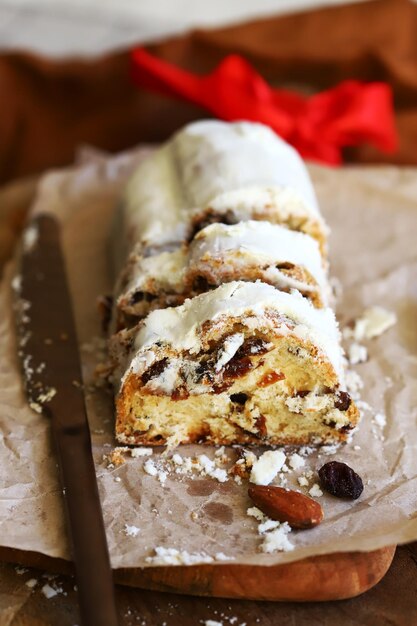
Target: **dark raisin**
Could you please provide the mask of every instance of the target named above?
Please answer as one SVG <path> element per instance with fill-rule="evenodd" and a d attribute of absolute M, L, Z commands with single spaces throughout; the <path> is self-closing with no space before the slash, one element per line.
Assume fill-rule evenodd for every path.
<path fill-rule="evenodd" d="M 299 390 L 295 393 L 295 397 L 300 397 L 302 398 L 307 396 L 310 392 L 309 390 Z"/>
<path fill-rule="evenodd" d="M 338 391 L 336 395 L 337 399 L 334 404 L 335 408 L 341 410 L 341 411 L 345 411 L 349 409 L 351 403 L 351 399 L 349 394 L 347 392 L 343 391 Z"/>
<path fill-rule="evenodd" d="M 220 223 L 228 225 L 236 224 L 236 219 L 235 215 L 232 211 L 228 210 L 221 214 L 213 211 L 214 210 L 210 210 L 205 213 L 203 217 L 199 219 L 197 218 L 194 223 L 192 232 L 190 237 L 190 241 L 194 238 L 197 233 L 202 230 L 206 227 L 212 224 L 216 223 Z"/>
<path fill-rule="evenodd" d="M 141 291 L 135 291 L 130 298 L 130 301 L 131 305 L 134 305 L 142 301 L 143 301 L 145 293 Z"/>
<path fill-rule="evenodd" d="M 287 262 L 285 263 L 281 263 L 276 265 L 276 268 L 280 270 L 290 270 L 294 268 L 294 264 Z"/>
<path fill-rule="evenodd" d="M 363 482 L 359 475 L 351 468 L 346 464 L 341 462 L 331 461 L 322 466 L 318 473 L 321 485 L 327 492 L 339 498 L 358 499 L 363 491 Z"/>
<path fill-rule="evenodd" d="M 203 361 L 196 367 L 195 372 L 197 377 L 197 381 L 200 382 L 204 378 L 206 378 L 208 382 L 212 383 L 214 379 L 213 363 L 207 360 L 208 361 Z"/>
<path fill-rule="evenodd" d="M 268 343 L 260 338 L 253 337 L 246 340 L 236 353 L 236 358 L 240 358 L 244 357 L 248 355 L 254 355 L 263 354 L 268 351 Z"/>
<path fill-rule="evenodd" d="M 130 304 L 133 305 L 138 304 L 138 303 L 143 301 L 150 302 L 156 299 L 157 297 L 156 295 L 146 292 L 141 291 L 138 291 L 134 292 L 130 299 Z"/>
<path fill-rule="evenodd" d="M 143 386 L 150 380 L 159 376 L 163 372 L 167 365 L 168 359 L 164 358 L 150 366 L 146 372 L 145 371 L 141 378 Z"/>
<path fill-rule="evenodd" d="M 225 366 L 224 377 L 233 378 L 237 378 L 243 376 L 252 369 L 253 365 L 249 358 L 244 358 L 238 359 L 234 358 Z"/>
<path fill-rule="evenodd" d="M 235 393 L 230 396 L 230 400 L 235 403 L 237 403 L 241 405 L 244 405 L 246 402 L 248 398 L 248 396 L 244 393 Z"/>
<path fill-rule="evenodd" d="M 205 277 L 201 276 L 198 276 L 194 279 L 193 284 L 193 290 L 202 293 L 210 290 L 214 288 L 215 286 L 216 285 L 211 285 Z"/>
<path fill-rule="evenodd" d="M 205 219 L 197 220 L 194 224 L 193 229 L 190 236 L 190 241 L 192 241 L 197 233 L 206 227 L 212 224 L 221 222 L 221 216 L 215 214 L 211 214 L 207 213 L 204 218 Z"/>

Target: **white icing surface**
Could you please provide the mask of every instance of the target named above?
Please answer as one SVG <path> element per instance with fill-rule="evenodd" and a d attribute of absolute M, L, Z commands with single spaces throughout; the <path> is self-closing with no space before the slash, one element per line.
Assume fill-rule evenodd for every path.
<path fill-rule="evenodd" d="M 279 137 L 268 127 L 262 124 L 246 122 L 229 123 L 213 120 L 195 122 L 187 126 L 174 137 L 174 148 L 184 166 L 182 174 L 183 184 L 191 205 L 195 207 L 203 207 L 211 205 L 223 194 L 249 188 L 289 188 L 297 192 L 304 202 L 308 211 L 318 214 L 318 207 L 313 188 L 301 157 L 292 147 Z"/>
<path fill-rule="evenodd" d="M 266 222 L 254 220 L 233 225 L 228 225 L 217 223 L 208 226 L 199 232 L 189 246 L 189 253 L 183 246 L 172 252 L 164 252 L 147 257 L 138 256 L 137 261 L 131 266 L 130 279 L 119 299 L 119 303 L 123 305 L 123 301 L 129 302 L 132 295 L 138 291 L 149 291 L 156 294 L 165 293 L 180 293 L 184 291 L 187 272 L 199 267 L 201 263 L 210 263 L 214 260 L 220 261 L 227 266 L 232 264 L 238 279 L 241 267 L 271 265 L 265 272 L 265 278 L 279 288 L 292 288 L 307 291 L 313 289 L 308 284 L 281 273 L 274 265 L 287 262 L 304 267 L 312 276 L 318 285 L 323 302 L 327 304 L 329 297 L 329 288 L 317 240 L 303 233 L 289 230 L 284 227 Z"/>
<path fill-rule="evenodd" d="M 122 297 L 125 298 L 138 291 L 150 291 L 156 294 L 163 292 L 170 293 L 174 292 L 179 293 L 183 291 L 183 287 L 184 273 L 187 267 L 188 255 L 182 247 L 172 252 L 164 252 L 147 257 L 138 257 L 131 269 L 129 282 L 123 292 Z M 152 289 L 149 288 L 152 283 Z"/>
<path fill-rule="evenodd" d="M 123 203 L 124 221 L 130 242 L 141 241 L 148 245 L 162 245 L 169 242 L 184 241 L 188 236 L 193 216 L 210 208 L 216 212 L 232 210 L 238 219 L 250 219 L 256 210 L 278 211 L 284 220 L 290 215 L 305 216 L 321 220 L 313 188 L 303 162 L 297 152 L 265 125 L 247 122 L 229 123 L 208 120 L 190 124 L 176 134 L 171 140 L 140 164 L 127 185 Z"/>
<path fill-rule="evenodd" d="M 224 315 L 243 318 L 241 322 L 248 325 L 256 320 L 252 319 L 244 320 L 247 315 L 261 316 L 263 324 L 268 323 L 264 316 L 266 310 L 271 309 L 285 315 L 296 324 L 294 334 L 304 340 L 310 341 L 315 345 L 327 356 L 342 381 L 343 379 L 343 369 L 338 327 L 333 311 L 329 309 L 316 309 L 298 293 L 288 294 L 277 290 L 273 287 L 263 283 L 231 282 L 187 301 L 181 306 L 151 312 L 140 327 L 135 339 L 136 361 L 143 350 L 158 342 L 171 345 L 176 350 L 188 350 L 192 352 L 198 352 L 201 346 L 200 337 L 201 325 L 208 320 L 214 320 Z"/>
<path fill-rule="evenodd" d="M 148 245 L 162 245 L 174 241 L 182 241 L 186 236 L 186 225 L 183 220 L 184 200 L 182 196 L 182 188 L 173 163 L 172 147 L 170 142 L 152 153 L 149 157 L 142 161 L 130 179 L 126 188 L 123 201 L 123 207 L 125 227 L 131 233 L 129 237 L 131 244 L 139 240 Z"/>

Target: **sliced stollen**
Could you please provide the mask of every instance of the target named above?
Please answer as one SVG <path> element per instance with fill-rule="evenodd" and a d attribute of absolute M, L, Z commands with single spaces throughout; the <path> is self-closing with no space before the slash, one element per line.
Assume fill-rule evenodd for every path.
<path fill-rule="evenodd" d="M 308 234 L 317 239 L 323 252 L 326 252 L 327 228 L 319 212 L 313 188 L 304 164 L 297 152 L 270 129 L 262 124 L 245 122 L 231 123 L 209 120 L 190 124 L 176 134 L 171 140 L 155 151 L 139 165 L 128 183 L 118 214 L 122 222 L 119 226 L 120 243 L 126 251 L 131 251 L 135 245 L 142 245 L 148 254 L 159 251 L 161 247 L 190 240 L 195 232 L 212 222 L 236 223 L 252 219 L 270 221 Z"/>
<path fill-rule="evenodd" d="M 179 305 L 188 297 L 192 297 L 228 282 L 242 280 L 253 282 L 259 279 L 283 291 L 297 290 L 317 307 L 322 307 L 328 304 L 330 290 L 327 279 L 326 262 L 322 259 L 317 241 L 303 233 L 289 230 L 281 226 L 261 221 L 247 221 L 235 225 L 211 224 L 198 232 L 187 248 L 183 246 L 171 252 L 164 252 L 148 257 L 132 255 L 117 289 L 118 296 L 116 303 L 119 326 L 128 325 L 130 321 L 138 320 L 154 309 Z"/>
<path fill-rule="evenodd" d="M 115 288 L 115 301 L 112 316 L 112 326 L 114 330 L 134 325 L 143 317 L 153 310 L 182 304 L 185 299 L 191 295 L 184 281 L 185 276 L 188 265 L 188 251 L 186 245 L 175 247 L 174 251 L 165 251 L 149 256 L 144 256 L 140 253 L 132 253 L 120 275 Z"/>
<path fill-rule="evenodd" d="M 252 283 L 240 281 L 229 283 L 187 301 L 179 307 L 153 311 L 135 328 L 122 331 L 112 338 L 110 348 L 115 367 L 114 378 L 118 386 L 116 401 L 116 436 L 119 442 L 130 444 L 169 445 L 199 441 L 215 444 L 249 443 L 286 444 L 315 444 L 345 441 L 358 422 L 358 411 L 345 389 L 343 378 L 343 367 L 338 328 L 333 312 L 329 308 L 317 309 L 298 293 L 285 293 L 261 282 Z"/>
<path fill-rule="evenodd" d="M 197 288 L 201 284 L 201 291 L 205 283 L 216 286 L 235 280 L 245 280 L 253 282 L 259 279 L 283 291 L 289 292 L 294 288 L 320 308 L 328 304 L 330 290 L 327 278 L 326 263 L 322 258 L 317 240 L 303 233 L 289 230 L 281 226 L 262 221 L 239 222 L 235 225 L 213 224 L 198 232 L 190 246 L 188 265 L 186 280 Z"/>

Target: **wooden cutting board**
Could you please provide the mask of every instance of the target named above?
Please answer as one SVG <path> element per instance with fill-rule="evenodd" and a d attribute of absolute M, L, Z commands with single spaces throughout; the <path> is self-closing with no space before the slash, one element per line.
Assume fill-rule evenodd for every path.
<path fill-rule="evenodd" d="M 337 553 L 313 557 L 291 563 L 274 566 L 258 566 L 231 564 L 206 564 L 191 566 L 152 567 L 143 569 L 135 568 L 114 570 L 115 581 L 120 584 L 159 591 L 217 597 L 279 601 L 322 601 L 348 599 L 361 594 L 375 586 L 388 571 L 395 553 L 395 545 L 370 552 L 355 552 Z M 72 563 L 61 559 L 52 558 L 38 553 L 5 548 L 0 548 L 0 560 L 30 567 L 34 567 L 52 572 L 65 574 L 73 572 Z"/>

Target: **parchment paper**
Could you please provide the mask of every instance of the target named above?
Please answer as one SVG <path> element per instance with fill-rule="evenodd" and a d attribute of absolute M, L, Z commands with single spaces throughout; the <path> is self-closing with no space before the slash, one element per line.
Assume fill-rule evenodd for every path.
<path fill-rule="evenodd" d="M 146 567 L 156 545 L 213 556 L 220 551 L 237 562 L 270 565 L 337 551 L 369 551 L 387 545 L 417 540 L 417 245 L 417 169 L 382 167 L 332 170 L 315 166 L 310 169 L 324 214 L 331 227 L 331 271 L 344 285 L 337 311 L 342 324 L 359 315 L 366 306 L 378 304 L 397 313 L 398 324 L 376 340 L 366 342 L 371 359 L 356 368 L 365 382 L 362 398 L 371 405 L 351 443 L 331 456 L 310 454 L 305 468 L 288 476 L 288 487 L 298 487 L 297 478 L 304 469 L 316 469 L 329 460 L 344 460 L 362 476 L 366 488 L 358 502 L 347 502 L 325 495 L 320 500 L 325 512 L 325 521 L 313 530 L 290 533 L 294 551 L 268 555 L 260 553 L 256 521 L 245 514 L 248 507 L 247 484 L 169 475 L 165 485 L 142 471 L 143 459 L 126 457 L 125 464 L 110 470 L 102 457 L 114 448 L 112 401 L 109 392 L 88 390 L 87 399 L 97 473 L 113 567 Z M 0 291 L 0 528 L 0 545 L 35 551 L 52 556 L 69 558 L 62 504 L 47 420 L 29 409 L 24 398 L 16 355 L 9 282 L 14 270 L 10 266 Z M 82 355 L 87 374 L 91 368 L 100 334 L 95 298 L 111 289 L 107 248 L 112 213 L 129 170 L 141 157 L 141 151 L 108 159 L 95 152 L 84 156 L 82 165 L 46 175 L 40 185 L 34 209 L 53 211 L 62 218 L 65 249 Z M 214 448 L 185 446 L 180 449 L 182 457 L 204 452 L 212 457 Z M 387 423 L 381 430 L 372 421 L 375 412 L 386 413 Z M 141 528 L 136 537 L 126 536 L 125 524 Z M 227 455 L 235 457 L 235 450 L 229 448 Z"/>

